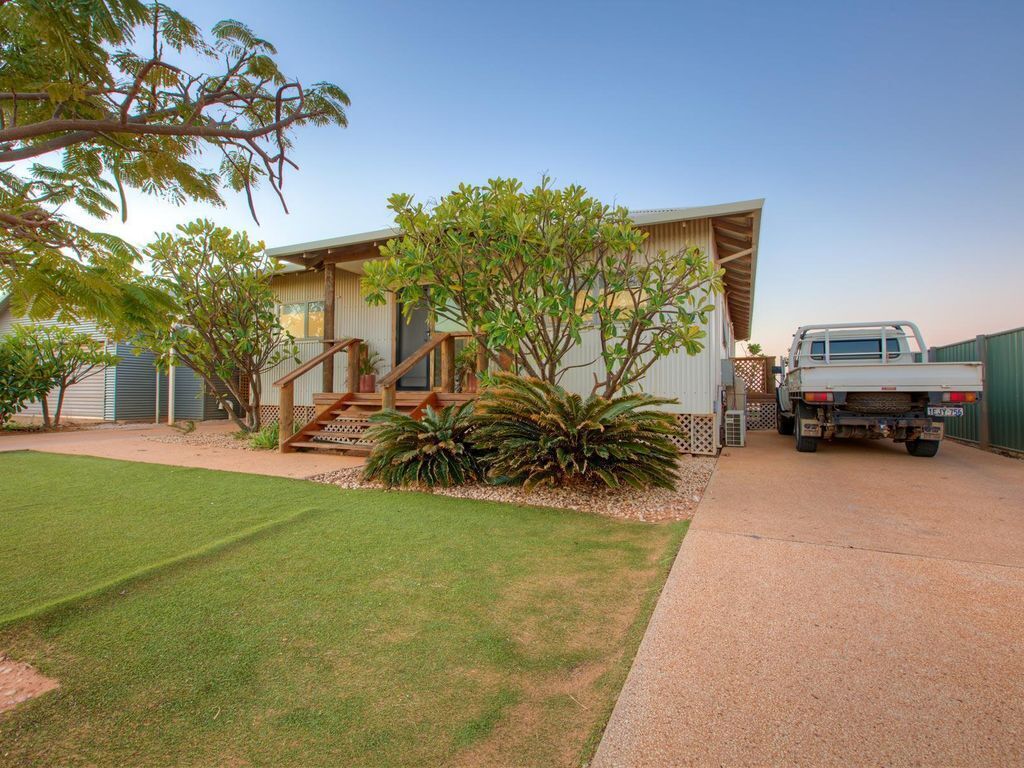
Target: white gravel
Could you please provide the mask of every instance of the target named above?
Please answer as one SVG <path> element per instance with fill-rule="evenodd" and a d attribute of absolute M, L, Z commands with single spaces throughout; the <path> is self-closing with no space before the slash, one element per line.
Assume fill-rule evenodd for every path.
<path fill-rule="evenodd" d="M 641 491 L 632 488 L 610 489 L 603 485 L 597 486 L 554 488 L 542 488 L 526 491 L 520 487 L 477 484 L 448 488 L 431 489 L 418 487 L 391 490 L 398 492 L 409 490 L 434 493 L 446 496 L 569 509 L 622 519 L 655 522 L 690 519 L 714 471 L 716 458 L 704 456 L 684 456 L 679 463 L 679 482 L 674 490 L 652 489 Z M 382 484 L 368 482 L 362 479 L 362 469 L 357 467 L 339 470 L 310 477 L 312 481 L 335 485 L 347 489 L 386 489 Z"/>

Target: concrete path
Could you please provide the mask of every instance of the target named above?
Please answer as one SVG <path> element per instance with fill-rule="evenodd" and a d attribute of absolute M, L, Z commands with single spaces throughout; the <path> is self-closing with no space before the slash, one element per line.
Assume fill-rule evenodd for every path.
<path fill-rule="evenodd" d="M 935 459 L 911 458 L 901 446 L 878 442 L 842 442 L 822 446 L 817 454 L 796 454 L 790 438 L 754 432 L 747 448 L 726 450 L 682 546 L 596 756 L 594 766 L 769 765 L 1001 766 L 1024 765 L 1024 463 L 946 441 Z"/>
<path fill-rule="evenodd" d="M 280 454 L 275 451 L 253 451 L 230 447 L 158 442 L 149 438 L 180 434 L 170 427 L 142 424 L 101 426 L 63 432 L 0 435 L 0 451 L 27 450 L 98 457 L 274 476 L 303 478 L 320 473 L 363 464 L 363 457 L 303 453 Z M 234 426 L 221 421 L 198 423 L 195 435 L 233 432 Z"/>

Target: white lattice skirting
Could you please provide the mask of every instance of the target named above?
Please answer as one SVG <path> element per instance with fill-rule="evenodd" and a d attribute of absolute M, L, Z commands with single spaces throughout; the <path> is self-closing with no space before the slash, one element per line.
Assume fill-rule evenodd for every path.
<path fill-rule="evenodd" d="M 774 401 L 768 402 L 756 402 L 748 400 L 746 408 L 746 430 L 772 430 L 777 428 L 777 416 L 776 405 Z"/>
<path fill-rule="evenodd" d="M 676 414 L 675 417 L 680 426 L 679 434 L 672 439 L 682 453 L 709 455 L 716 455 L 715 426 L 715 419 L 714 414 Z"/>
<path fill-rule="evenodd" d="M 294 422 L 297 426 L 304 426 L 315 418 L 315 408 L 311 405 L 296 405 L 294 408 L 294 414 L 293 418 Z M 261 405 L 260 409 L 261 423 L 268 424 L 279 421 L 279 406 L 275 405 Z"/>

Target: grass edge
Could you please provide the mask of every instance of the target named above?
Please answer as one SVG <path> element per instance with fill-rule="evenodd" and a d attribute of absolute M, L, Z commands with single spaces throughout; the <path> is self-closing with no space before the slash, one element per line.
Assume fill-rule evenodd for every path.
<path fill-rule="evenodd" d="M 581 747 L 577 762 L 581 766 L 588 766 L 592 762 L 633 663 L 668 578 L 670 572 L 677 558 L 691 522 L 687 520 L 670 525 L 675 530 L 658 562 L 657 577 L 642 601 L 639 612 L 627 631 L 625 645 L 621 655 L 604 674 L 605 684 L 612 688 L 614 695 L 604 709 L 599 720 Z"/>

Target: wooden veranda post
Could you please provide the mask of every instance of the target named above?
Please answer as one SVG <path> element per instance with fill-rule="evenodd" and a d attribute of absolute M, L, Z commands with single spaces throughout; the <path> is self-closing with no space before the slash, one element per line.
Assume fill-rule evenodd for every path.
<path fill-rule="evenodd" d="M 278 417 L 279 439 L 279 451 L 286 452 L 286 443 L 294 431 L 294 385 L 292 381 L 281 386 L 279 396 L 279 412 Z"/>
<path fill-rule="evenodd" d="M 441 391 L 447 393 L 454 392 L 455 384 L 455 337 L 448 335 L 441 343 L 440 351 L 441 381 Z"/>
<path fill-rule="evenodd" d="M 335 321 L 335 275 L 336 271 L 334 263 L 324 263 L 324 307 L 323 350 L 327 350 L 334 345 Z M 334 388 L 334 361 L 332 357 L 325 359 L 322 365 L 323 387 L 323 392 L 332 392 Z M 349 360 L 349 391 L 355 391 L 356 387 L 351 386 L 352 378 L 351 372 L 354 368 L 350 355 Z"/>

